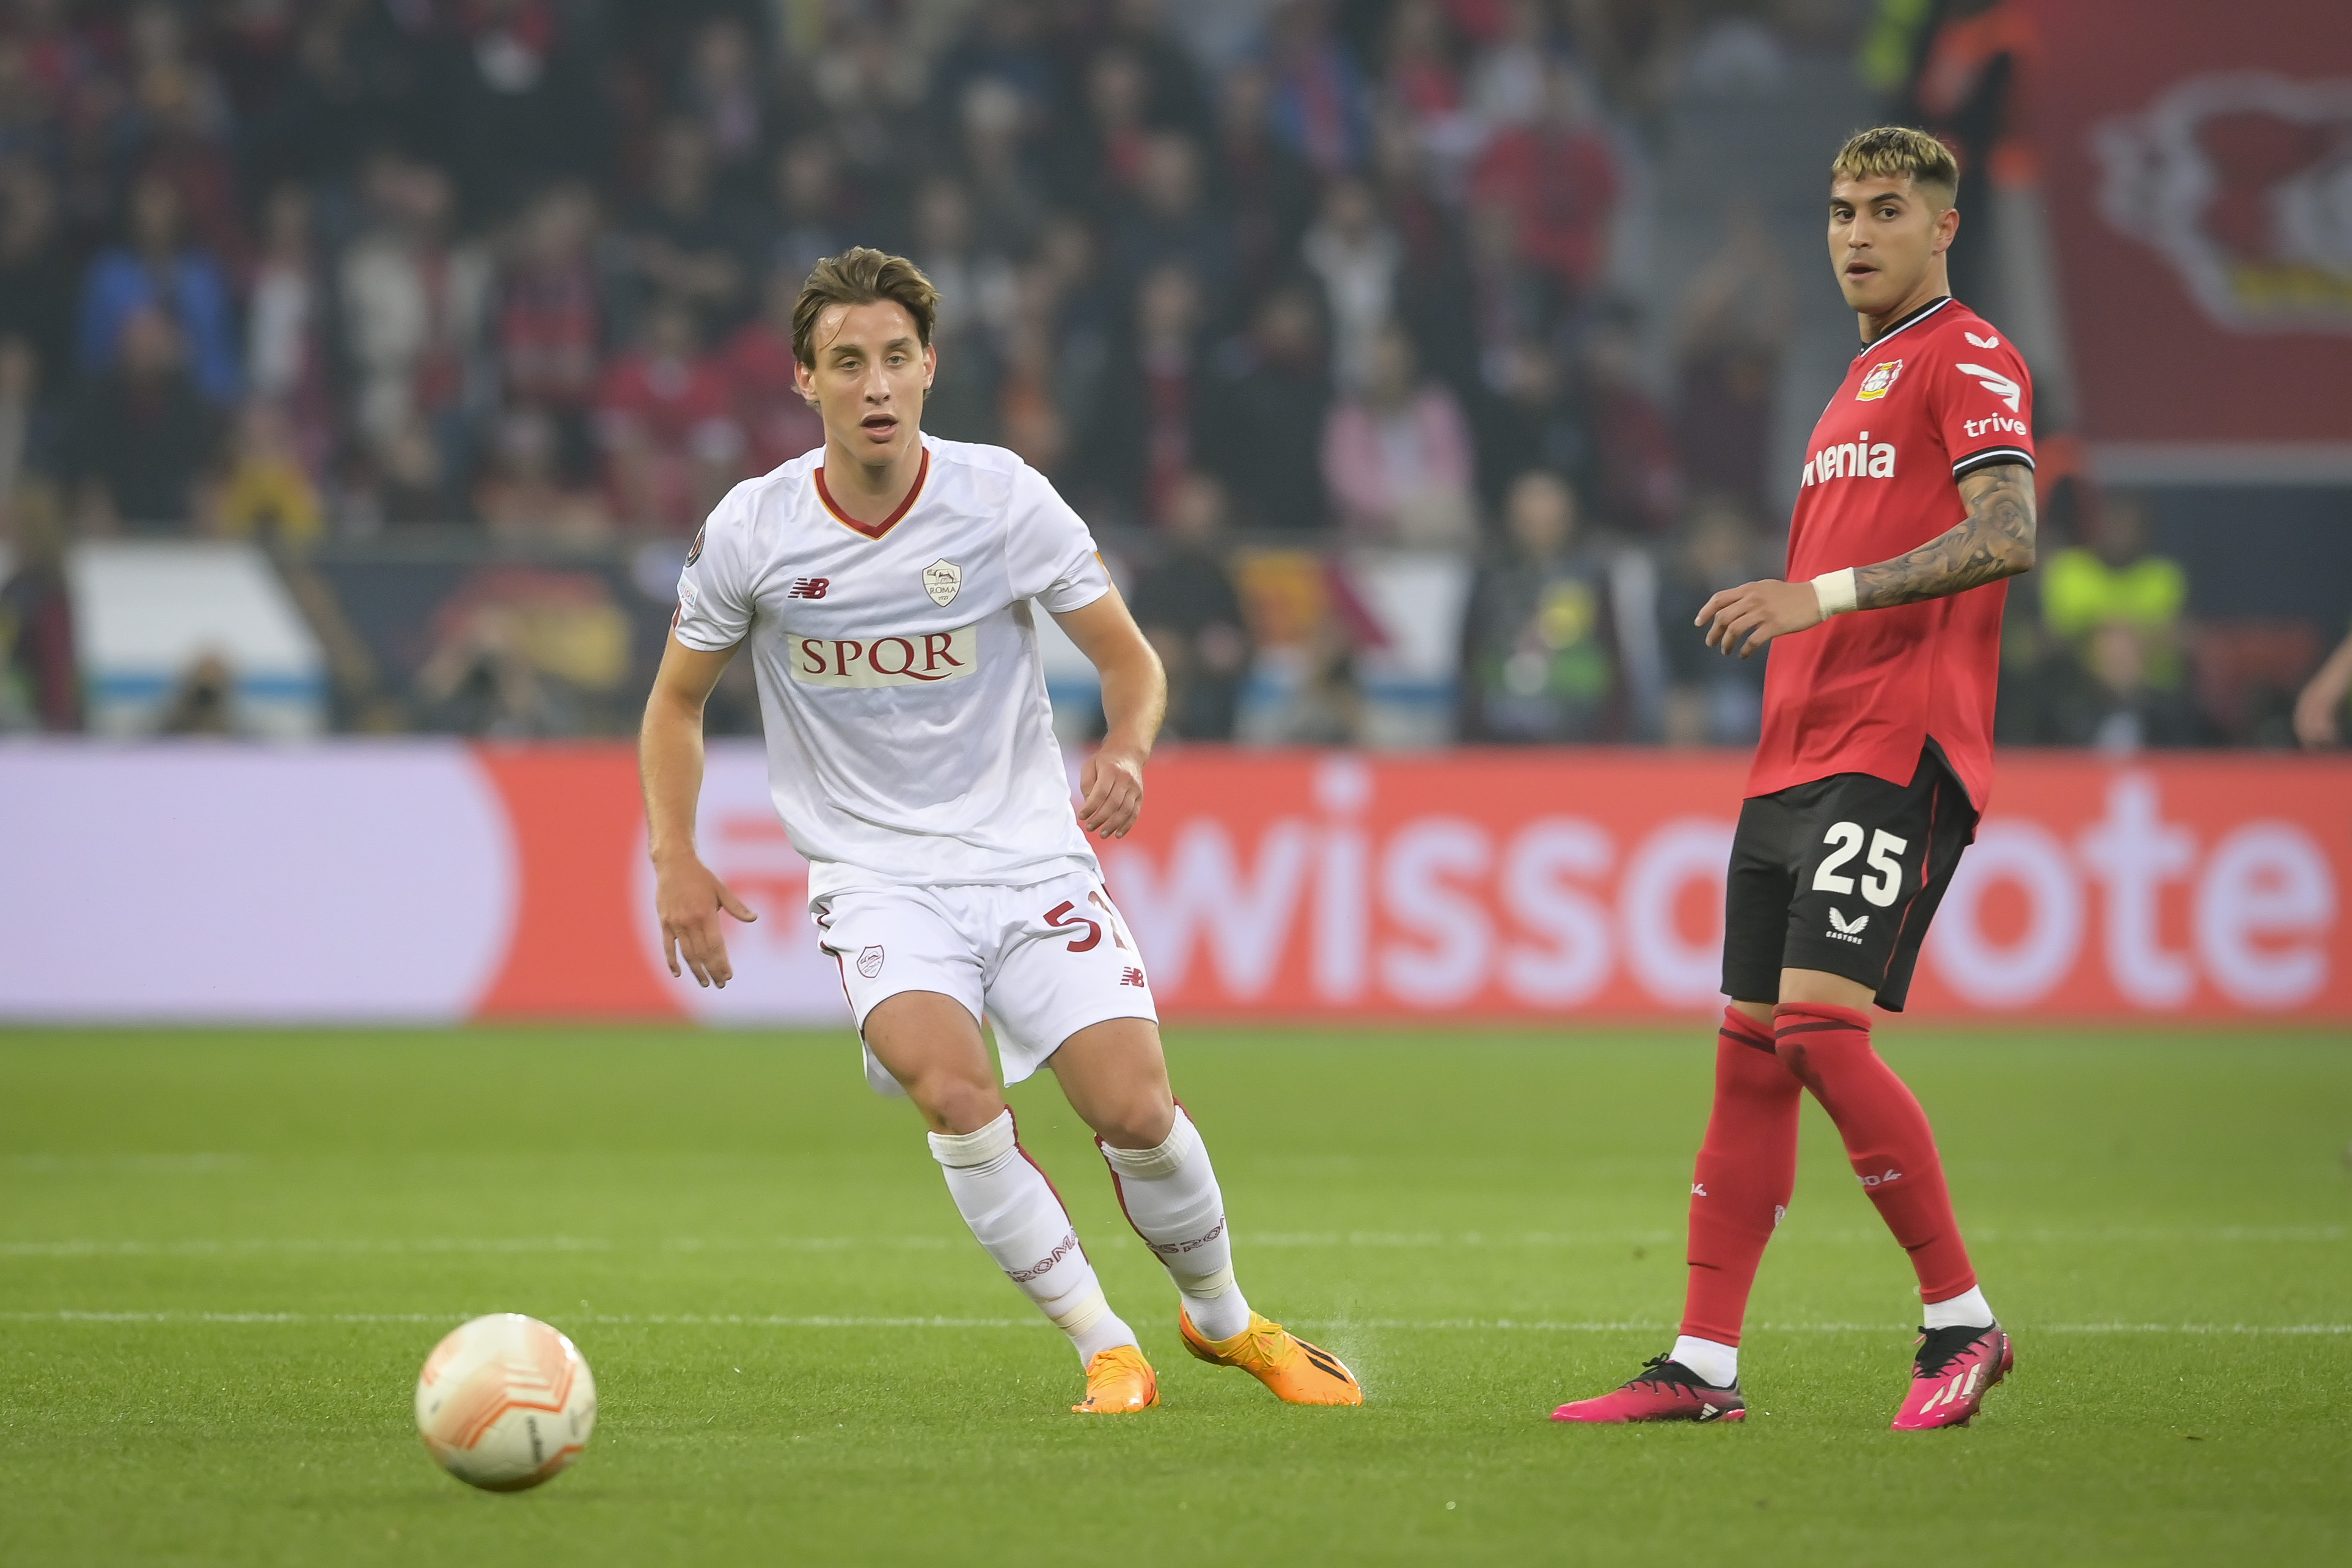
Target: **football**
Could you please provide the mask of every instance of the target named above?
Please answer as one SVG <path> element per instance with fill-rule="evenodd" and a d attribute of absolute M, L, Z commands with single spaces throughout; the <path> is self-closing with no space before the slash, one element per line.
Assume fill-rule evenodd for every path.
<path fill-rule="evenodd" d="M 416 1419 L 424 1444 L 444 1468 L 467 1484 L 488 1490 L 517 1491 L 537 1486 L 562 1471 L 583 1450 L 593 1428 L 597 1401 L 591 1370 L 571 1341 L 549 1324 L 519 1313 L 478 1317 L 457 1328 L 437 1344 L 424 1364 L 415 1393 Z"/>

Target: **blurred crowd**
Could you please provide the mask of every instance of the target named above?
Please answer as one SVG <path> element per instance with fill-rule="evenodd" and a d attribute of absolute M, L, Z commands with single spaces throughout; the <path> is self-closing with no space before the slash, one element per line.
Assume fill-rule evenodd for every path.
<path fill-rule="evenodd" d="M 1736 213 L 1659 332 L 1658 303 L 1629 285 L 1627 228 L 1676 84 L 1799 48 L 1860 61 L 1916 115 L 1945 30 L 2004 8 L 1982 0 L 5 0 L 0 6 L 0 506 L 18 565 L 0 601 L 19 709 L 68 728 L 72 682 L 57 673 L 59 551 L 73 537 L 192 534 L 263 540 L 294 561 L 312 547 L 460 530 L 505 545 L 586 551 L 689 533 L 718 495 L 822 439 L 792 383 L 789 311 L 812 261 L 856 242 L 909 254 L 941 289 L 931 433 L 1008 446 L 1048 474 L 1130 564 L 1131 597 L 1174 676 L 1180 734 L 1327 741 L 1364 739 L 1364 658 L 1382 630 L 1344 562 L 1350 552 L 1406 552 L 1460 563 L 1452 738 L 1738 743 L 1754 734 L 1761 667 L 1715 659 L 1686 629 L 1712 589 L 1777 570 L 1780 529 L 1766 452 L 1793 282 L 1754 215 Z M 2014 637 L 2013 739 L 2139 745 L 2220 741 L 2231 725 L 2195 689 L 2179 569 L 2151 555 L 2128 499 L 2082 496 L 2080 548 L 2057 559 Z M 580 727 L 564 668 L 514 629 L 580 587 L 510 572 L 521 606 L 474 584 L 439 611 L 393 703 L 345 703 L 347 721 L 528 734 Z M 324 577 L 295 581 L 342 681 L 371 668 Z M 1943 98 L 1958 141 L 2001 134 L 1969 84 L 2000 78 L 1990 56 Z M 173 710 L 226 721 L 193 672 Z M 1283 700 L 1253 731 L 1247 710 L 1273 670 Z M 586 661 L 625 685 L 628 658 Z"/>

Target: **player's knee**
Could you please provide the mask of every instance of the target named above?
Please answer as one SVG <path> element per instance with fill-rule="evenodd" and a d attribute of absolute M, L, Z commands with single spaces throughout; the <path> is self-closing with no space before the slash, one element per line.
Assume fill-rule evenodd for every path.
<path fill-rule="evenodd" d="M 1001 1092 L 993 1083 L 950 1072 L 932 1071 L 905 1084 L 908 1096 L 935 1131 L 955 1135 L 976 1131 L 999 1117 L 1006 1108 Z"/>
<path fill-rule="evenodd" d="M 1139 1091 L 1111 1105 L 1096 1107 L 1090 1120 L 1094 1131 L 1105 1142 L 1116 1148 L 1137 1150 L 1156 1148 L 1166 1142 L 1173 1131 L 1175 1109 L 1172 1099 L 1163 1094 Z"/>

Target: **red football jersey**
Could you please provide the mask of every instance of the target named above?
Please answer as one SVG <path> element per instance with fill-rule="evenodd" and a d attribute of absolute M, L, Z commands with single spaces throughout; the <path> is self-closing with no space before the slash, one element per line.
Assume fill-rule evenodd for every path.
<path fill-rule="evenodd" d="M 2032 467 L 2031 375 L 2005 337 L 1963 305 L 1948 297 L 1920 309 L 1863 349 L 1814 429 L 1792 518 L 1786 578 L 1792 582 L 1896 557 L 1949 531 L 1968 515 L 1955 481 L 1978 468 L 2006 461 Z M 1861 773 L 1907 784 L 1928 739 L 1937 742 L 1980 812 L 1989 798 L 2004 582 L 1921 603 L 1852 613 L 1770 644 L 1760 736 L 1747 793 L 1758 796 L 1837 773 Z"/>

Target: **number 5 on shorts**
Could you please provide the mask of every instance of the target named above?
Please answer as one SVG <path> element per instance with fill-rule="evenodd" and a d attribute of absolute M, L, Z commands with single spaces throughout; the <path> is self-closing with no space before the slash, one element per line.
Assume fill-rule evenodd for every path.
<path fill-rule="evenodd" d="M 1899 893 L 1902 874 L 1899 858 L 1907 848 L 1907 839 L 1880 829 L 1871 837 L 1866 864 L 1871 874 L 1862 879 L 1862 894 L 1871 904 L 1883 908 L 1891 906 Z M 1811 883 L 1813 889 L 1848 896 L 1855 890 L 1855 879 L 1839 873 L 1839 868 L 1863 850 L 1865 832 L 1857 823 L 1843 821 L 1832 825 L 1824 835 L 1823 842 L 1839 846 L 1819 865 Z"/>

